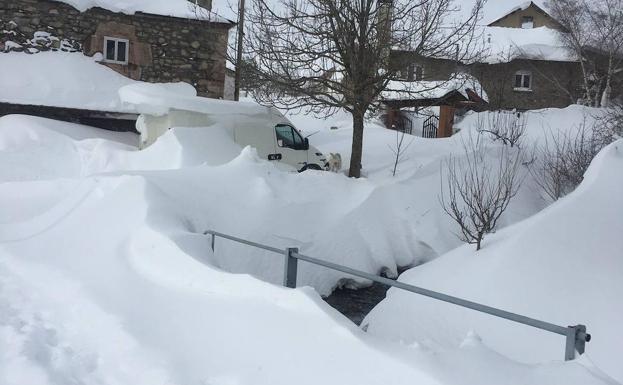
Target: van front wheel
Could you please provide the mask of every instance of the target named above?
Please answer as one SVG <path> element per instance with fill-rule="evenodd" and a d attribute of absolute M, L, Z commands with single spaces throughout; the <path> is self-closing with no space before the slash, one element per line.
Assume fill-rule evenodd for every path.
<path fill-rule="evenodd" d="M 315 164 L 308 164 L 306 165 L 298 171 L 301 172 L 303 172 L 307 170 L 322 170 L 322 169 L 319 165 Z"/>

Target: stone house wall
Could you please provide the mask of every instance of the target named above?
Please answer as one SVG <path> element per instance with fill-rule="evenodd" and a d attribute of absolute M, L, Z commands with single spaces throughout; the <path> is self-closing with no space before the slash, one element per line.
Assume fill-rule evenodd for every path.
<path fill-rule="evenodd" d="M 392 65 L 396 68 L 406 68 L 410 62 L 422 66 L 423 81 L 441 81 L 449 79 L 452 74 L 458 71 L 470 72 L 479 81 L 489 97 L 489 109 L 518 109 L 523 110 L 556 107 L 562 108 L 576 102 L 582 95 L 581 83 L 582 79 L 581 70 L 578 63 L 570 62 L 561 62 L 517 59 L 507 63 L 491 64 L 479 63 L 467 66 L 459 64 L 452 60 L 426 58 L 412 54 L 408 52 L 399 51 L 392 53 Z M 515 75 L 518 71 L 529 72 L 532 76 L 532 86 L 530 90 L 515 90 Z"/>
<path fill-rule="evenodd" d="M 59 38 L 80 42 L 83 46 L 84 53 L 90 56 L 103 50 L 104 36 L 129 39 L 129 63 L 125 65 L 106 63 L 102 63 L 130 78 L 150 82 L 186 82 L 193 85 L 201 96 L 217 98 L 223 97 L 225 77 L 225 56 L 230 23 L 219 23 L 138 13 L 134 15 L 115 13 L 99 8 L 92 8 L 82 13 L 69 5 L 51 0 L 0 0 L 0 24 L 12 21 L 16 24 L 16 29 L 26 36 L 31 36 L 38 31 L 48 32 Z"/>
<path fill-rule="evenodd" d="M 411 64 L 422 68 L 421 72 L 422 78 L 416 80 L 431 81 L 441 81 L 449 79 L 452 74 L 463 68 L 463 66 L 452 60 L 429 58 L 406 51 L 392 51 L 390 57 L 390 64 L 394 69 L 406 72 Z M 407 80 L 407 77 L 403 76 L 403 80 Z"/>
<path fill-rule="evenodd" d="M 547 108 L 563 108 L 576 102 L 582 95 L 581 85 L 582 77 L 579 63 L 571 62 L 561 62 L 530 60 L 517 59 L 508 63 L 490 64 L 479 63 L 469 67 L 471 74 L 477 78 L 489 96 L 489 109 L 516 109 L 523 110 Z M 515 89 L 515 74 L 519 71 L 531 73 L 532 79 L 530 90 L 520 89 Z"/>

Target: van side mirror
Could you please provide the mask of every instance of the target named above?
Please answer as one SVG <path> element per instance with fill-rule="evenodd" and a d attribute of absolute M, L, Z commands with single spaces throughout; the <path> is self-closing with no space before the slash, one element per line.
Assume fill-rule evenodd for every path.
<path fill-rule="evenodd" d="M 304 148 L 302 149 L 307 150 L 309 150 L 310 147 L 309 140 L 308 138 L 304 138 Z"/>

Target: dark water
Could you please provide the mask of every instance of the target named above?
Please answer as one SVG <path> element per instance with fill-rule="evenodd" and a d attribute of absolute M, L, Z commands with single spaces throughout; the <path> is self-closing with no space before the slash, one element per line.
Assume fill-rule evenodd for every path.
<path fill-rule="evenodd" d="M 372 286 L 356 290 L 343 288 L 335 290 L 332 294 L 323 299 L 330 305 L 359 326 L 365 317 L 379 302 L 383 300 L 389 287 L 375 282 Z"/>

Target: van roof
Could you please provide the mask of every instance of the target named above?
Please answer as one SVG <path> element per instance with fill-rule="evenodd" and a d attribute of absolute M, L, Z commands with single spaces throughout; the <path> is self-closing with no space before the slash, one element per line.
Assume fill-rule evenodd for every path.
<path fill-rule="evenodd" d="M 224 114 L 261 115 L 271 114 L 282 115 L 277 109 L 263 106 L 255 103 L 228 101 L 196 96 L 196 90 L 190 85 L 182 83 L 172 88 L 169 84 L 165 87 L 160 84 L 140 83 L 122 87 L 119 92 L 122 101 L 135 107 L 138 112 L 142 114 L 161 116 L 166 115 L 172 110 L 178 110 L 217 115 Z"/>

